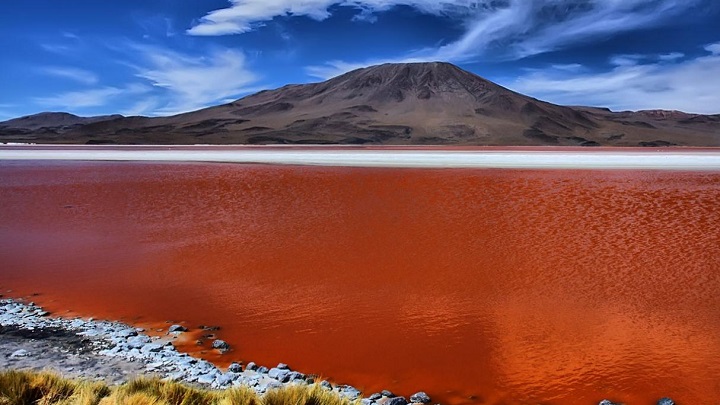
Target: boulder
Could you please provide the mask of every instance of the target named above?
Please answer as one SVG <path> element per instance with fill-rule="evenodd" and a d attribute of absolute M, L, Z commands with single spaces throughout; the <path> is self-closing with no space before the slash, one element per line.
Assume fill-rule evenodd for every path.
<path fill-rule="evenodd" d="M 426 393 L 421 391 L 414 394 L 410 397 L 410 401 L 413 403 L 419 403 L 426 404 L 432 401 L 431 400 L 430 398 Z"/>
<path fill-rule="evenodd" d="M 255 362 L 249 362 L 246 366 L 246 370 L 254 371 L 258 369 L 258 367 Z"/>
<path fill-rule="evenodd" d="M 599 405 L 621 405 L 606 399 L 604 399 L 597 404 Z"/>
<path fill-rule="evenodd" d="M 170 326 L 169 331 L 170 332 L 185 332 L 188 330 L 184 326 L 175 324 L 175 325 Z"/>
<path fill-rule="evenodd" d="M 228 368 L 228 370 L 229 372 L 238 373 L 242 372 L 242 366 L 240 363 L 234 362 L 233 363 L 232 362 Z"/>
<path fill-rule="evenodd" d="M 395 397 L 395 396 L 391 391 L 387 390 L 382 390 L 381 393 L 382 396 L 390 398 Z"/>
<path fill-rule="evenodd" d="M 372 401 L 376 401 L 382 398 L 382 394 L 378 393 L 373 393 L 367 398 L 370 399 Z"/>
<path fill-rule="evenodd" d="M 675 405 L 675 403 L 671 398 L 665 397 L 657 401 L 657 405 Z"/>
<path fill-rule="evenodd" d="M 286 370 L 290 370 L 287 364 L 283 363 L 279 363 L 276 367 L 277 369 Z"/>
<path fill-rule="evenodd" d="M 321 387 L 327 390 L 332 390 L 333 387 L 332 386 L 329 381 L 323 380 L 320 384 Z"/>
<path fill-rule="evenodd" d="M 351 386 L 343 386 L 340 391 L 340 395 L 352 401 L 356 400 L 357 399 L 361 396 L 361 392 L 355 388 Z"/>
<path fill-rule="evenodd" d="M 269 371 L 269 369 L 268 368 L 264 366 L 259 366 L 256 371 L 259 373 L 263 374 L 267 374 Z"/>

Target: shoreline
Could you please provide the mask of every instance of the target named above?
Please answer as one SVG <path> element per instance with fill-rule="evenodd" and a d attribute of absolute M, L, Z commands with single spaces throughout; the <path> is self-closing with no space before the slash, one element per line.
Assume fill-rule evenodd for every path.
<path fill-rule="evenodd" d="M 351 167 L 424 168 L 576 169 L 629 170 L 683 170 L 720 171 L 720 149 L 666 149 L 662 150 L 614 149 L 591 150 L 537 149 L 437 149 L 403 148 L 379 149 L 325 148 L 236 147 L 226 148 L 203 146 L 186 147 L 180 146 L 158 147 L 154 146 L 88 147 L 36 145 L 32 146 L 0 146 L 0 160 L 65 161 L 95 161 L 136 162 L 140 161 L 169 162 L 235 163 Z"/>
<path fill-rule="evenodd" d="M 64 377 L 101 381 L 116 385 L 137 377 L 154 377 L 208 389 L 220 390 L 235 387 L 249 387 L 260 396 L 273 389 L 294 385 L 308 385 L 315 384 L 350 401 L 359 401 L 364 405 L 406 405 L 419 397 L 425 404 L 431 400 L 420 392 L 412 396 L 410 401 L 386 391 L 364 397 L 361 391 L 349 385 L 333 384 L 326 380 L 319 380 L 317 375 L 300 373 L 281 363 L 272 368 L 257 365 L 252 362 L 235 362 L 224 372 L 212 363 L 178 351 L 172 343 L 172 339 L 187 331 L 174 325 L 169 327 L 165 337 L 150 336 L 142 329 L 118 322 L 77 318 L 68 319 L 54 316 L 32 302 L 8 298 L 0 300 L 0 370 L 54 371 Z M 217 349 L 222 351 L 230 348 L 218 339 Z"/>

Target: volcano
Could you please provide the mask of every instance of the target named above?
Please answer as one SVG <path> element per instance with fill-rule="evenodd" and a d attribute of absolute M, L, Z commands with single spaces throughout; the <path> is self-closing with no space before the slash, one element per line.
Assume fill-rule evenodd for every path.
<path fill-rule="evenodd" d="M 421 145 L 616 146 L 720 146 L 720 115 L 702 115 L 660 110 L 632 112 L 614 112 L 603 108 L 559 106 L 517 93 L 448 63 L 387 64 L 355 70 L 321 83 L 288 85 L 278 89 L 262 91 L 227 104 L 169 117 L 134 117 L 110 116 L 83 118 L 64 113 L 44 113 L 0 123 L 0 142 L 158 144 L 342 144 Z"/>

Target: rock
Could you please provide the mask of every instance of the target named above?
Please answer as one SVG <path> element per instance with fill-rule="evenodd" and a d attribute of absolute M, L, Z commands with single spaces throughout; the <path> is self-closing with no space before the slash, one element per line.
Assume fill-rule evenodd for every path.
<path fill-rule="evenodd" d="M 201 325 L 200 324 L 199 329 L 206 331 L 215 331 L 220 330 L 220 327 L 218 326 L 213 326 Z"/>
<path fill-rule="evenodd" d="M 255 362 L 249 362 L 246 366 L 246 370 L 254 371 L 257 370 L 258 367 Z"/>
<path fill-rule="evenodd" d="M 30 354 L 27 350 L 23 349 L 20 349 L 15 351 L 9 356 L 12 358 L 25 357 L 29 355 Z"/>
<path fill-rule="evenodd" d="M 332 386 L 328 381 L 324 380 L 320 383 L 320 385 L 321 387 L 327 390 L 332 390 Z"/>
<path fill-rule="evenodd" d="M 141 352 L 145 354 L 152 353 L 156 353 L 161 351 L 163 347 L 161 344 L 154 343 L 150 343 L 145 345 L 140 349 Z"/>
<path fill-rule="evenodd" d="M 283 363 L 279 363 L 276 367 L 277 369 L 284 370 L 289 370 L 289 368 L 287 364 Z"/>
<path fill-rule="evenodd" d="M 382 398 L 382 394 L 378 393 L 373 393 L 367 398 L 370 399 L 372 401 L 376 401 Z"/>
<path fill-rule="evenodd" d="M 385 405 L 408 405 L 407 401 L 404 397 L 400 396 L 398 397 L 392 397 L 387 400 L 384 404 Z"/>
<path fill-rule="evenodd" d="M 139 335 L 137 331 L 133 329 L 124 329 L 119 331 L 116 334 L 116 336 L 127 339 L 127 338 Z"/>
<path fill-rule="evenodd" d="M 361 398 L 361 404 L 364 405 L 371 405 L 375 403 L 371 400 L 367 398 L 363 398 L 362 400 Z"/>
<path fill-rule="evenodd" d="M 273 368 L 268 371 L 268 376 L 271 378 L 281 381 L 291 372 L 285 369 Z"/>
<path fill-rule="evenodd" d="M 129 338 L 127 341 L 128 346 L 132 349 L 138 349 L 142 348 L 145 344 L 151 343 L 151 339 L 147 336 L 141 335 L 137 336 L 134 336 Z"/>
<path fill-rule="evenodd" d="M 169 331 L 170 332 L 185 332 L 188 330 L 184 326 L 175 324 L 175 325 L 170 326 Z"/>
<path fill-rule="evenodd" d="M 226 342 L 222 340 L 218 339 L 212 342 L 212 348 L 224 352 L 228 351 L 230 349 L 230 345 Z"/>
<path fill-rule="evenodd" d="M 259 366 L 256 371 L 259 373 L 263 374 L 267 374 L 269 371 L 269 369 L 268 368 L 264 366 Z"/>
<path fill-rule="evenodd" d="M 211 384 L 215 381 L 216 376 L 212 373 L 208 373 L 208 374 L 199 375 L 197 381 L 197 383 L 210 385 Z"/>
<path fill-rule="evenodd" d="M 426 393 L 421 391 L 414 394 L 410 397 L 410 401 L 413 403 L 421 403 L 425 404 L 431 402 L 430 398 Z"/>
<path fill-rule="evenodd" d="M 391 391 L 387 390 L 382 390 L 381 392 L 382 396 L 390 398 L 396 397 L 395 396 Z"/>
<path fill-rule="evenodd" d="M 621 405 L 606 399 L 604 399 L 597 404 L 599 405 Z"/>
<path fill-rule="evenodd" d="M 234 362 L 233 363 L 232 362 L 228 368 L 228 370 L 229 372 L 238 373 L 242 372 L 242 366 L 240 363 Z"/>
<path fill-rule="evenodd" d="M 675 405 L 675 403 L 672 399 L 668 397 L 664 397 L 657 401 L 657 405 Z"/>
<path fill-rule="evenodd" d="M 352 401 L 356 400 L 357 399 L 361 396 L 361 392 L 355 388 L 351 386 L 343 386 L 340 392 L 340 395 L 345 397 Z"/>

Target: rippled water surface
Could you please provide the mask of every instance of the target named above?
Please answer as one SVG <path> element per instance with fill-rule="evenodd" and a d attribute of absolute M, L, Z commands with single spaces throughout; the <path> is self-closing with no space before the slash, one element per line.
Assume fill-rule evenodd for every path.
<path fill-rule="evenodd" d="M 0 287 L 16 297 L 40 292 L 33 300 L 54 310 L 138 322 L 184 321 L 189 325 L 221 325 L 219 335 L 236 349 L 222 357 L 209 352 L 204 355 L 223 364 L 237 358 L 269 365 L 282 361 L 301 371 L 316 372 L 370 391 L 386 388 L 408 395 L 422 388 L 444 403 L 513 403 L 592 404 L 604 398 L 646 405 L 667 394 L 684 404 L 718 403 L 720 399 L 720 196 L 720 174 L 676 172 L 364 169 L 207 164 L 53 163 L 4 162 L 0 166 Z"/>

